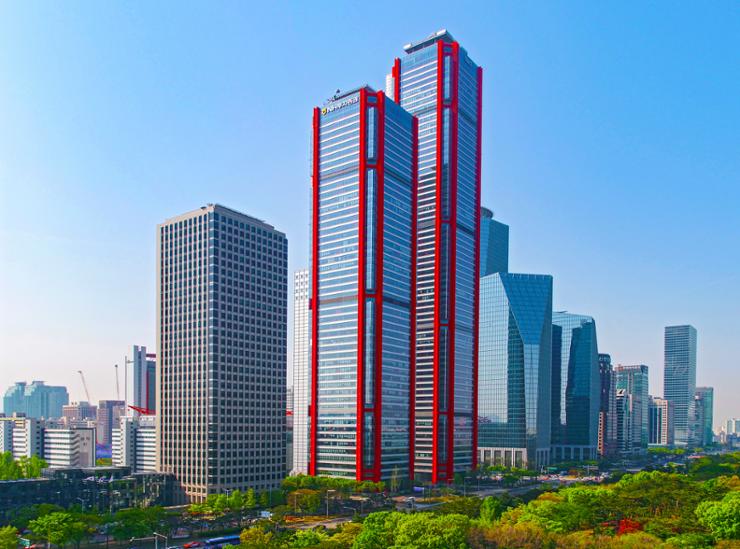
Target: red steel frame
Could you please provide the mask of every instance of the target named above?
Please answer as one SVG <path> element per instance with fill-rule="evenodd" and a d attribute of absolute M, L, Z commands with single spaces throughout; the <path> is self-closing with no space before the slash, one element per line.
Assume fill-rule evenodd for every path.
<path fill-rule="evenodd" d="M 413 479 L 415 464 L 415 410 L 416 404 L 415 400 L 416 390 L 416 321 L 417 287 L 418 207 L 418 118 L 414 116 L 412 130 L 412 206 L 411 239 L 412 252 L 411 257 L 411 276 L 410 309 L 411 327 L 410 348 L 409 352 L 410 362 L 409 393 L 409 475 Z M 401 76 L 400 59 L 396 57 L 392 70 L 395 102 L 400 106 L 401 100 L 401 89 L 400 84 Z"/>
<path fill-rule="evenodd" d="M 480 229 L 480 217 L 482 182 L 481 162 L 482 158 L 482 86 L 483 70 L 480 66 L 477 71 L 477 132 L 476 155 L 476 231 L 475 236 L 476 240 L 475 253 L 476 259 L 474 281 L 475 286 L 474 303 L 474 345 L 473 366 L 474 370 L 473 391 L 473 411 L 472 415 L 473 443 L 472 465 L 475 470 L 478 463 L 478 378 L 479 356 L 479 298 L 480 276 L 480 248 L 481 244 Z"/>
<path fill-rule="evenodd" d="M 381 475 L 382 423 L 382 322 L 383 300 L 382 296 L 383 274 L 383 255 L 384 219 L 383 215 L 384 195 L 384 123 L 385 97 L 383 92 L 369 93 L 367 89 L 362 89 L 360 93 L 359 144 L 359 171 L 358 290 L 358 314 L 357 397 L 356 472 L 356 479 L 379 481 Z M 366 266 L 367 248 L 366 244 L 367 212 L 367 171 L 375 168 L 375 236 L 376 240 L 375 261 L 375 282 L 373 291 L 368 291 L 366 284 Z M 365 401 L 365 350 L 366 302 L 367 298 L 374 298 L 375 325 L 373 381 L 373 405 L 369 407 Z M 371 468 L 366 469 L 363 462 L 365 425 L 364 419 L 367 412 L 373 414 L 373 464 Z M 376 109 L 376 150 L 375 159 L 371 161 L 367 159 L 367 122 L 368 110 Z"/>
<path fill-rule="evenodd" d="M 436 206 L 435 227 L 435 292 L 434 315 L 432 459 L 432 482 L 436 484 L 440 480 L 452 481 L 454 477 L 454 338 L 456 259 L 456 250 L 458 131 L 459 43 L 438 41 L 437 46 L 438 55 L 437 78 Z M 475 213 L 475 238 L 473 360 L 472 467 L 477 467 L 478 425 L 478 371 L 479 283 L 481 175 L 482 135 L 482 67 L 477 69 L 477 119 Z M 448 317 L 446 323 L 440 322 L 441 229 L 444 224 L 449 225 L 448 290 Z M 442 218 L 442 162 L 444 129 L 443 122 L 444 109 L 450 109 L 450 167 L 448 175 L 449 181 L 449 217 Z M 439 333 L 442 326 L 447 326 L 448 382 L 447 411 L 441 413 L 439 403 Z M 439 415 L 447 415 L 447 462 L 440 464 L 438 460 L 439 440 Z M 444 57 L 451 57 L 451 100 L 444 102 Z M 392 70 L 395 101 L 400 104 L 401 95 L 400 90 L 401 73 L 400 60 L 396 57 Z M 414 310 L 416 305 L 416 270 L 414 264 Z M 415 384 L 415 347 L 413 347 L 413 369 L 412 376 Z M 412 395 L 412 414 L 415 414 L 415 386 Z M 444 479 L 440 474 L 439 465 L 444 465 Z M 414 241 L 414 255 L 416 255 L 416 235 Z M 412 470 L 414 463 L 412 446 Z M 414 144 L 418 152 L 418 142 Z M 416 230 L 416 217 L 413 225 Z"/>
<path fill-rule="evenodd" d="M 356 480 L 380 481 L 382 458 L 382 348 L 384 199 L 384 152 L 385 96 L 383 92 L 370 93 L 366 88 L 360 91 L 359 142 L 358 259 L 358 325 L 356 403 Z M 309 474 L 317 475 L 318 371 L 318 257 L 319 195 L 319 109 L 315 108 L 313 123 L 313 156 L 312 179 L 313 194 L 312 247 L 312 338 L 311 355 L 312 381 L 311 385 L 312 395 L 309 415 L 312 420 Z M 411 404 L 409 412 L 410 428 L 409 472 L 413 476 L 414 462 L 415 410 L 413 404 L 415 392 L 415 348 L 414 339 L 416 319 L 416 265 L 417 243 L 418 157 L 418 119 L 413 116 L 412 137 L 412 155 L 411 288 L 410 311 L 411 330 L 410 347 L 410 374 L 409 387 Z M 368 293 L 366 283 L 367 171 L 370 167 L 376 169 L 376 253 L 375 290 Z M 375 299 L 374 397 L 372 406 L 366 406 L 364 399 L 365 371 L 364 367 L 365 304 L 367 297 Z M 365 469 L 363 461 L 365 428 L 364 419 L 365 413 L 373 413 L 374 426 L 374 452 L 372 469 Z M 367 158 L 367 115 L 369 108 L 376 108 L 377 145 L 375 159 L 371 163 Z"/>
<path fill-rule="evenodd" d="M 416 316 L 417 294 L 417 230 L 418 216 L 417 212 L 418 204 L 418 118 L 414 116 L 412 131 L 412 206 L 411 239 L 412 246 L 411 265 L 410 320 L 411 320 L 410 345 L 409 412 L 409 477 L 414 478 L 415 458 L 415 422 L 416 350 Z M 396 77 L 397 101 L 400 106 L 400 62 L 396 59 L 399 68 Z"/>
<path fill-rule="evenodd" d="M 317 343 L 318 325 L 318 275 L 319 211 L 319 127 L 320 111 L 318 107 L 313 110 L 312 191 L 312 244 L 311 297 L 310 301 L 311 321 L 311 401 L 309 412 L 309 417 L 311 421 L 310 440 L 310 452 L 309 475 L 317 475 L 317 435 L 318 413 L 318 347 Z"/>

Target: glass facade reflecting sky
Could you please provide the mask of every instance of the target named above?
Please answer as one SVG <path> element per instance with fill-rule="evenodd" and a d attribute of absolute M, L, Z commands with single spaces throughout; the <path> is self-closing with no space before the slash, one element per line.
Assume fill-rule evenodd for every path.
<path fill-rule="evenodd" d="M 479 454 L 486 463 L 538 467 L 549 463 L 550 445 L 550 423 L 552 316 L 552 277 L 547 275 L 496 273 L 481 278 L 480 295 L 478 404 L 479 414 Z M 506 453 L 511 449 L 521 450 L 522 463 L 508 459 Z"/>
<path fill-rule="evenodd" d="M 648 369 L 647 365 L 618 365 L 615 369 L 617 390 L 624 390 L 626 399 L 625 406 L 629 406 L 629 419 L 625 424 L 624 428 L 630 432 L 628 437 L 630 444 L 624 446 L 621 451 L 628 453 L 643 453 L 647 448 L 649 437 L 648 408 L 649 404 Z"/>
<path fill-rule="evenodd" d="M 559 384 L 559 422 L 554 421 L 553 444 L 557 460 L 583 459 L 592 459 L 596 454 L 598 443 L 598 417 L 600 397 L 600 381 L 595 320 L 588 316 L 556 311 L 553 315 L 553 323 L 561 328 L 560 341 L 553 343 L 553 348 L 560 347 L 561 354 L 553 366 L 553 373 L 559 372 L 559 380 L 553 379 L 553 383 Z"/>
<path fill-rule="evenodd" d="M 476 394 L 478 265 L 480 186 L 480 113 L 482 72 L 448 32 L 441 31 L 422 41 L 404 48 L 407 55 L 396 61 L 388 84 L 394 99 L 419 119 L 418 172 L 419 176 L 417 262 L 416 394 L 415 399 L 415 469 L 419 477 L 435 481 L 451 480 L 455 473 L 469 470 L 476 460 L 474 412 Z"/>
<path fill-rule="evenodd" d="M 481 208 L 480 231 L 481 235 L 480 239 L 481 243 L 480 250 L 480 277 L 499 272 L 508 272 L 509 250 L 509 226 L 494 219 L 492 211 L 487 208 Z"/>
<path fill-rule="evenodd" d="M 312 394 L 316 431 L 311 433 L 311 473 L 379 481 L 397 473 L 401 478 L 409 476 L 412 379 L 413 275 L 413 220 L 415 196 L 415 119 L 381 93 L 366 87 L 334 97 L 322 108 L 314 111 L 314 187 L 313 276 L 317 283 L 312 289 L 314 313 L 312 367 L 317 379 Z"/>
<path fill-rule="evenodd" d="M 689 441 L 689 418 L 692 413 L 696 381 L 697 330 L 690 325 L 666 326 L 664 334 L 664 397 L 674 403 L 675 445 L 680 446 L 686 446 Z"/>

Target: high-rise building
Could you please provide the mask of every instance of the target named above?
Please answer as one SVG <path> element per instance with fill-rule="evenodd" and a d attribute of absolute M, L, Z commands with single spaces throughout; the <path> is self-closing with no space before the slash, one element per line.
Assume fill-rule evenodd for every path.
<path fill-rule="evenodd" d="M 309 289 L 309 269 L 302 269 L 294 272 L 293 303 L 293 347 L 292 351 L 293 399 L 293 427 L 292 466 L 291 473 L 296 474 L 308 474 L 309 446 L 309 414 L 311 382 L 311 375 L 309 349 L 310 340 L 309 333 L 310 312 L 309 307 L 310 298 Z"/>
<path fill-rule="evenodd" d="M 562 354 L 553 365 L 553 384 L 557 384 L 560 388 L 556 403 L 559 409 L 554 410 L 560 421 L 553 421 L 552 445 L 554 462 L 596 459 L 598 443 L 598 421 L 600 405 L 600 380 L 595 320 L 588 316 L 556 311 L 553 315 L 553 323 L 560 327 L 560 341 L 553 344 L 553 349 L 559 348 Z"/>
<path fill-rule="evenodd" d="M 713 387 L 696 387 L 694 402 L 695 411 L 695 415 L 693 440 L 697 446 L 704 446 L 712 444 L 714 439 L 713 424 Z"/>
<path fill-rule="evenodd" d="M 599 363 L 600 383 L 600 401 L 598 431 L 598 454 L 605 457 L 613 456 L 617 450 L 616 400 L 616 378 L 609 354 L 600 353 L 598 356 Z"/>
<path fill-rule="evenodd" d="M 406 45 L 404 58 L 396 59 L 387 81 L 388 95 L 418 119 L 418 176 L 416 289 L 417 295 L 416 331 L 415 450 L 414 462 L 416 477 L 423 480 L 451 482 L 455 473 L 468 471 L 477 464 L 477 416 L 478 304 L 480 237 L 482 71 L 447 31 L 441 30 L 419 42 Z"/>
<path fill-rule="evenodd" d="M 509 251 L 509 226 L 494 219 L 492 210 L 481 206 L 480 231 L 480 276 L 483 277 L 497 272 L 508 273 Z"/>
<path fill-rule="evenodd" d="M 133 472 L 156 471 L 156 417 L 152 415 L 141 415 L 139 416 L 126 416 L 119 418 L 118 425 L 112 432 L 112 446 L 111 451 L 113 466 L 130 466 Z"/>
<path fill-rule="evenodd" d="M 665 399 L 650 396 L 649 401 L 649 437 L 648 442 L 649 446 L 673 446 L 674 442 L 674 426 L 673 422 L 674 418 L 674 407 L 672 402 Z"/>
<path fill-rule="evenodd" d="M 73 402 L 62 407 L 62 417 L 71 420 L 97 420 L 97 407 L 94 405 L 86 401 L 79 401 L 77 402 Z"/>
<path fill-rule="evenodd" d="M 310 473 L 377 481 L 395 476 L 408 479 L 413 458 L 411 439 L 413 412 L 409 404 L 413 394 L 414 258 L 416 179 L 416 120 L 382 93 L 364 87 L 334 96 L 324 107 L 314 109 L 313 161 L 311 361 L 312 403 Z"/>
<path fill-rule="evenodd" d="M 112 441 L 111 436 L 112 430 L 118 423 L 119 418 L 126 415 L 125 402 L 116 400 L 100 400 L 96 412 L 96 425 L 97 443 L 106 446 L 110 446 Z"/>
<path fill-rule="evenodd" d="M 285 427 L 287 299 L 287 241 L 285 235 L 264 222 L 222 206 L 211 204 L 170 219 L 157 227 L 157 431 L 158 443 L 157 470 L 174 474 L 176 501 L 202 501 L 210 494 L 252 488 L 261 491 L 278 487 L 285 472 Z"/>
<path fill-rule="evenodd" d="M 551 414 L 552 277 L 547 275 L 496 273 L 481 278 L 480 291 L 478 410 L 478 442 L 479 462 L 494 465 L 539 468 L 549 463 Z"/>
<path fill-rule="evenodd" d="M 30 385 L 25 382 L 17 382 L 6 391 L 3 400 L 3 413 L 8 416 L 14 413 L 24 414 L 28 417 L 39 418 L 47 418 L 60 417 L 62 413 L 62 407 L 68 403 L 69 399 L 66 387 L 58 386 L 48 386 L 42 381 L 33 381 Z"/>
<path fill-rule="evenodd" d="M 689 442 L 689 419 L 693 412 L 693 405 L 696 383 L 697 330 L 692 326 L 687 325 L 665 327 L 664 339 L 664 398 L 674 402 L 675 445 L 679 446 L 687 446 Z"/>
<path fill-rule="evenodd" d="M 141 414 L 148 415 L 153 415 L 156 410 L 156 353 L 147 353 L 146 347 L 133 345 L 133 359 L 132 363 L 133 369 L 133 408 L 135 417 Z"/>
<path fill-rule="evenodd" d="M 727 434 L 740 434 L 740 418 L 731 418 L 726 421 L 726 430 Z"/>
<path fill-rule="evenodd" d="M 617 390 L 623 390 L 626 398 L 624 405 L 627 409 L 629 419 L 624 422 L 623 430 L 627 430 L 626 441 L 624 433 L 620 453 L 642 453 L 646 451 L 648 445 L 649 431 L 648 411 L 649 401 L 648 374 L 648 365 L 618 365 L 615 369 Z"/>

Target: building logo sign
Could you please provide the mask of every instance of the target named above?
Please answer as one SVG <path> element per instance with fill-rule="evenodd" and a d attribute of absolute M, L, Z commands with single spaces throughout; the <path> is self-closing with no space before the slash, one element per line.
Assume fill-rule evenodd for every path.
<path fill-rule="evenodd" d="M 346 99 L 340 102 L 334 102 L 322 108 L 321 111 L 322 115 L 325 115 L 331 112 L 359 102 L 359 96 L 354 96 L 354 97 Z"/>

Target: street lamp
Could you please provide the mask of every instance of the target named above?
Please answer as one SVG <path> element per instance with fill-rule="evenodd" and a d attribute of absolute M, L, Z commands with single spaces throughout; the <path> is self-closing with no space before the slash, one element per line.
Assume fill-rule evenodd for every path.
<path fill-rule="evenodd" d="M 329 493 L 332 492 L 336 492 L 336 490 L 327 490 L 326 495 L 326 515 L 327 519 L 329 515 Z"/>
<path fill-rule="evenodd" d="M 163 535 L 156 532 L 153 532 L 153 536 L 155 537 L 155 549 L 158 549 L 157 539 L 160 538 L 160 537 L 164 539 L 165 547 L 165 549 L 166 549 L 167 545 L 167 541 L 168 539 L 166 535 Z"/>

